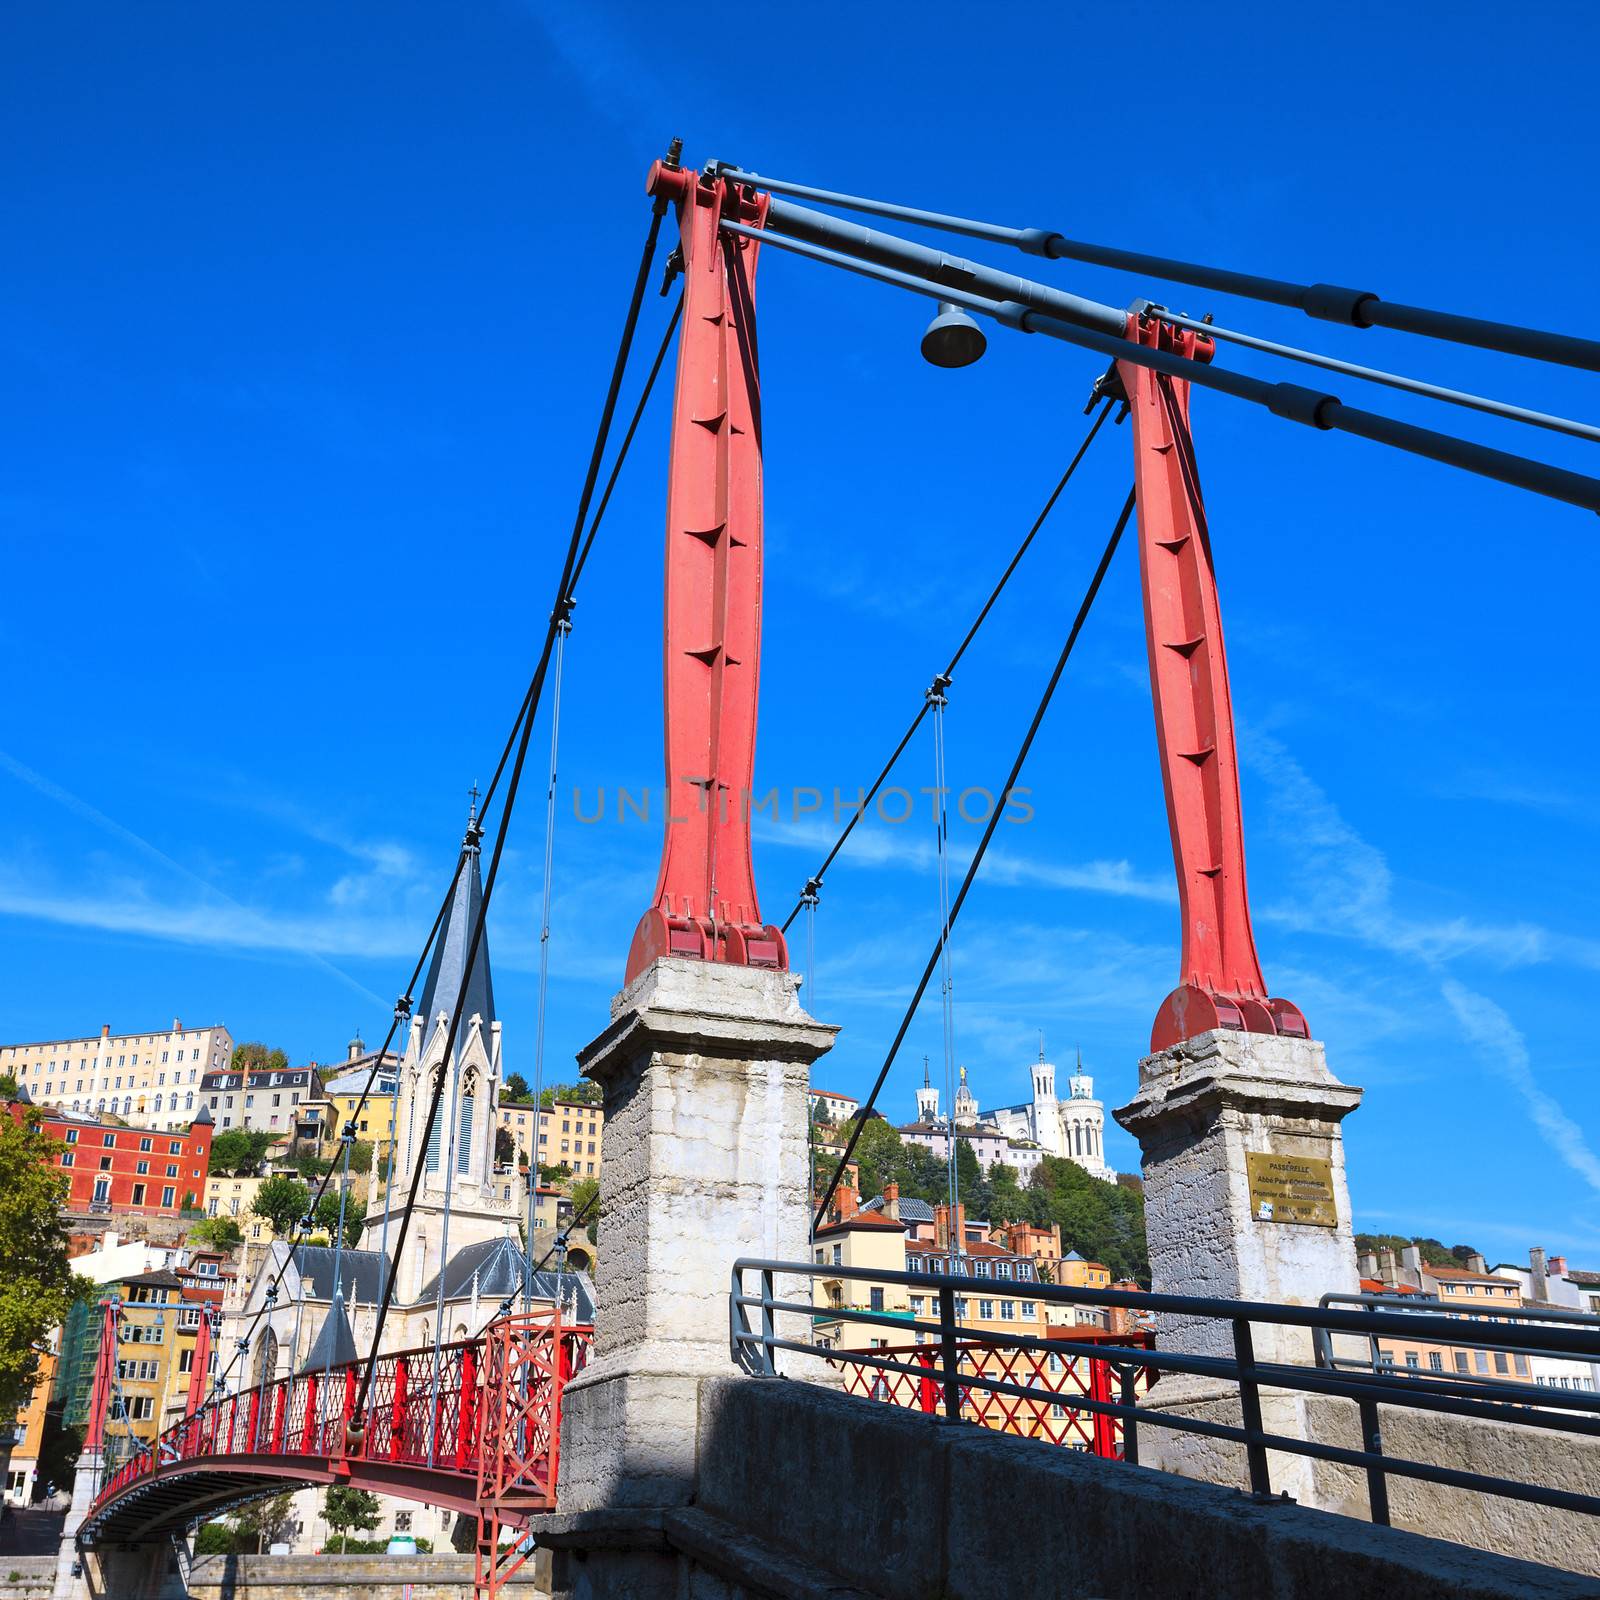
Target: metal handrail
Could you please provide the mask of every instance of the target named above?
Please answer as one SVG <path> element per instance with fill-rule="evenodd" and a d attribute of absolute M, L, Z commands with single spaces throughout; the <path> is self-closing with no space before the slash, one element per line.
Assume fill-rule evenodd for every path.
<path fill-rule="evenodd" d="M 1140 1422 L 1245 1445 L 1252 1494 L 1272 1499 L 1268 1450 L 1362 1468 L 1366 1474 L 1373 1522 L 1390 1522 L 1387 1477 L 1394 1475 L 1600 1516 L 1600 1497 L 1384 1455 L 1378 1404 L 1531 1426 L 1565 1434 L 1600 1437 L 1600 1396 L 1455 1375 L 1340 1371 L 1336 1365 L 1301 1366 L 1255 1360 L 1252 1329 L 1261 1323 L 1309 1328 L 1319 1342 L 1332 1333 L 1423 1338 L 1458 1344 L 1461 1318 L 1365 1308 L 1359 1311 L 1132 1291 L 1094 1290 L 1030 1283 L 1025 1298 L 1036 1302 L 1206 1317 L 1231 1326 L 1232 1358 L 1097 1343 L 1094 1351 L 1121 1379 L 1121 1400 L 1074 1396 L 1073 1408 L 1121 1420 L 1127 1461 L 1137 1463 Z M 753 1375 L 776 1376 L 776 1351 L 828 1358 L 828 1348 L 778 1335 L 775 1318 L 782 1313 L 927 1335 L 947 1420 L 961 1421 L 964 1390 L 1038 1400 L 1043 1389 L 961 1371 L 959 1341 L 1061 1355 L 1065 1342 L 964 1326 L 955 1314 L 956 1297 L 973 1298 L 972 1280 L 961 1277 L 741 1257 L 732 1267 L 729 1301 L 730 1353 L 736 1365 Z M 1364 1448 L 1354 1449 L 1267 1432 L 1262 1418 L 1261 1392 L 1264 1387 L 1346 1398 L 1358 1405 Z M 1243 1426 L 1139 1408 L 1131 1380 L 1139 1368 L 1209 1377 L 1238 1385 Z M 905 1286 L 937 1294 L 939 1315 L 932 1321 L 857 1308 L 780 1300 L 773 1290 L 777 1275 Z M 1600 1318 L 1583 1327 L 1534 1330 L 1498 1324 L 1486 1331 L 1489 1349 L 1600 1360 Z M 926 1379 L 928 1364 L 895 1361 L 885 1352 L 851 1351 L 851 1363 Z M 760 1294 L 745 1292 L 745 1273 L 760 1273 Z M 760 1331 L 750 1328 L 750 1310 L 759 1312 Z"/>

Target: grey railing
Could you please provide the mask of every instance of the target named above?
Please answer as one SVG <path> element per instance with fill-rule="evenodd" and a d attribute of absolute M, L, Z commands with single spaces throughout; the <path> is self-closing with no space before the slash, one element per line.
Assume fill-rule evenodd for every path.
<path fill-rule="evenodd" d="M 1388 1477 L 1396 1476 L 1599 1516 L 1600 1496 L 1401 1458 L 1384 1452 L 1378 1405 L 1517 1424 L 1553 1433 L 1600 1437 L 1600 1395 L 1452 1373 L 1409 1372 L 1403 1377 L 1383 1371 L 1257 1361 L 1252 1329 L 1265 1324 L 1308 1329 L 1318 1350 L 1335 1335 L 1464 1344 L 1462 1317 L 1368 1306 L 1355 1310 L 1139 1292 L 1083 1289 L 1031 1282 L 1013 1297 L 1062 1306 L 1208 1319 L 1227 1326 L 1233 1356 L 1211 1356 L 1101 1343 L 1082 1353 L 1107 1362 L 1119 1381 L 1119 1398 L 1073 1397 L 1072 1408 L 1113 1417 L 1122 1423 L 1125 1460 L 1137 1464 L 1139 1430 L 1145 1424 L 1243 1444 L 1253 1496 L 1273 1499 L 1268 1451 L 1332 1462 L 1365 1471 L 1372 1521 L 1389 1524 Z M 730 1353 L 737 1366 L 754 1375 L 777 1375 L 776 1352 L 826 1358 L 830 1352 L 811 1341 L 779 1336 L 778 1316 L 852 1324 L 928 1341 L 946 1419 L 961 1421 L 963 1391 L 977 1390 L 1044 1403 L 1060 1400 L 1050 1390 L 962 1370 L 962 1344 L 1061 1355 L 1073 1350 L 1069 1342 L 968 1326 L 956 1315 L 956 1299 L 973 1297 L 973 1278 L 745 1258 L 734 1263 L 729 1300 Z M 1346 1398 L 1358 1407 L 1363 1449 L 1266 1432 L 1261 1405 L 1263 1388 Z M 1473 1318 L 1470 1339 L 1488 1350 L 1600 1362 L 1600 1318 L 1575 1328 L 1563 1317 L 1481 1325 Z M 1138 1405 L 1133 1382 L 1140 1369 L 1207 1377 L 1234 1384 L 1239 1392 L 1242 1426 Z M 904 1287 L 937 1298 L 937 1320 L 778 1298 L 773 1284 L 778 1277 Z M 852 1349 L 851 1364 L 926 1379 L 928 1364 Z M 756 1294 L 745 1289 L 748 1274 L 759 1277 Z"/>

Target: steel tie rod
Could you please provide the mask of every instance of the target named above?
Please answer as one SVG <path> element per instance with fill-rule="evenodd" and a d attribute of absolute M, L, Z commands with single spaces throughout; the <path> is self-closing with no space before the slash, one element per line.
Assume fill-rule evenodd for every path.
<path fill-rule="evenodd" d="M 726 231 L 981 314 L 1020 331 L 1043 334 L 1093 351 L 1114 361 L 1128 361 L 1262 406 L 1276 415 L 1320 429 L 1345 432 L 1600 513 L 1600 480 L 1343 404 L 1338 397 L 1289 383 L 1275 383 L 1194 361 L 1040 312 L 1017 300 L 998 301 L 776 232 L 724 221 Z"/>
<path fill-rule="evenodd" d="M 1373 292 L 1326 284 L 1305 284 L 1069 239 L 1051 230 L 1005 226 L 768 178 L 724 163 L 710 163 L 707 169 L 724 178 L 780 193 L 1017 248 L 1029 254 L 1052 259 L 1067 258 L 1094 265 L 1142 274 L 1299 309 L 1314 318 L 1362 328 L 1376 326 L 1600 372 L 1600 342 L 1553 332 L 1385 301 Z"/>
<path fill-rule="evenodd" d="M 808 208 L 774 200 L 769 207 L 763 238 L 783 234 L 859 257 L 998 302 L 1016 300 L 1030 309 L 1120 337 L 1126 332 L 1127 311 Z M 1342 360 L 1229 329 L 1220 329 L 1159 308 L 1163 319 L 1262 351 L 1516 421 L 1600 441 L 1600 428 Z"/>

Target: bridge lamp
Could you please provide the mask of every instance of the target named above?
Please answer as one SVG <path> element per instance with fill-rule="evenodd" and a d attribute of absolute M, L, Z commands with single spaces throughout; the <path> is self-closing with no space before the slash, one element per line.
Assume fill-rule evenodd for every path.
<path fill-rule="evenodd" d="M 975 362 L 985 353 L 987 342 L 985 334 L 975 320 L 953 303 L 939 301 L 937 314 L 923 334 L 920 349 L 925 359 L 933 365 L 951 369 L 965 367 Z"/>

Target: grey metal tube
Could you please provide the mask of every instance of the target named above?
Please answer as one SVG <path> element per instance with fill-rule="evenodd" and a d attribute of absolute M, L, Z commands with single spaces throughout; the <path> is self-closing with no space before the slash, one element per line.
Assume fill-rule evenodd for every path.
<path fill-rule="evenodd" d="M 1120 338 L 1128 322 L 1125 311 L 921 245 L 822 213 L 774 200 L 769 207 L 764 236 L 775 233 L 854 256 L 946 286 L 953 292 L 978 293 L 990 301 L 1017 301 L 1037 311 Z"/>
<path fill-rule="evenodd" d="M 1600 513 L 1600 480 L 1344 405 L 1334 396 L 1286 383 L 1274 383 L 1186 359 L 1039 312 L 1019 300 L 1000 302 L 867 260 L 765 230 L 725 221 L 724 230 L 935 299 L 943 299 L 1027 333 L 1041 333 L 1094 351 L 1113 360 L 1124 360 L 1259 404 L 1279 416 L 1325 430 L 1344 431 Z"/>
<path fill-rule="evenodd" d="M 1300 309 L 1311 317 L 1361 327 L 1377 326 L 1600 372 L 1600 342 L 1577 337 L 1384 301 L 1373 292 L 1325 284 L 1304 284 L 1068 239 L 1047 229 L 1008 227 L 772 179 L 725 164 L 713 163 L 718 175 L 777 193 L 790 194 L 869 214 L 1011 246 L 1044 258 L 1068 258 L 1117 270 L 1129 271 Z"/>
<path fill-rule="evenodd" d="M 1159 307 L 1153 308 L 1162 320 L 1242 346 L 1436 400 L 1600 443 L 1600 427 L 1457 390 L 1294 347 L 1209 323 Z"/>

